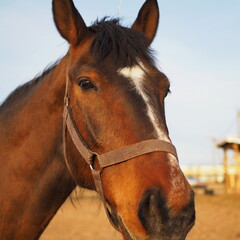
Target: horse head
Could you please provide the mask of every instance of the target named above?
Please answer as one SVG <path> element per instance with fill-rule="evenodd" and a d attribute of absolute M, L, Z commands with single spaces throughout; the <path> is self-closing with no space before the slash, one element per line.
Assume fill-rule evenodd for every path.
<path fill-rule="evenodd" d="M 86 148 L 99 155 L 149 140 L 158 140 L 171 144 L 165 118 L 164 105 L 164 100 L 169 91 L 169 79 L 156 67 L 150 45 L 156 34 L 159 18 L 159 12 L 156 0 L 146 0 L 131 28 L 121 26 L 118 19 L 111 19 L 105 18 L 88 27 L 71 0 L 53 0 L 53 13 L 56 26 L 62 37 L 67 40 L 70 46 L 67 56 L 67 65 L 63 73 L 66 77 L 66 93 L 67 105 L 73 120 L 73 127 Z M 156 151 L 152 150 L 144 154 L 135 155 L 128 160 L 108 166 L 102 169 L 100 178 L 105 204 L 111 219 L 116 228 L 122 233 L 125 239 L 151 240 L 156 239 L 184 239 L 194 223 L 195 217 L 193 193 L 179 166 L 177 156 L 170 151 Z M 68 159 L 68 167 L 76 183 L 84 188 L 95 189 L 94 179 L 88 164 L 77 148 L 73 138 L 67 132 L 65 138 L 66 155 Z M 101 161 L 91 159 L 91 168 L 98 171 L 101 167 Z"/>

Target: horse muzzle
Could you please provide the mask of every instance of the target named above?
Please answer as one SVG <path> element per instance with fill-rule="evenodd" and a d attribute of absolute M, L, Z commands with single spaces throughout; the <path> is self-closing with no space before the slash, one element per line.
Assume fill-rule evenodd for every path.
<path fill-rule="evenodd" d="M 139 205 L 138 216 L 143 226 L 147 232 L 149 236 L 148 240 L 158 240 L 162 239 L 167 240 L 184 240 L 187 234 L 194 224 L 195 220 L 194 194 L 191 190 L 188 204 L 181 209 L 177 213 L 171 209 L 166 200 L 164 196 L 159 188 L 153 188 L 146 191 Z"/>
<path fill-rule="evenodd" d="M 138 210 L 138 218 L 146 232 L 147 233 L 145 237 L 139 237 L 129 231 L 127 225 L 126 227 L 123 220 L 116 214 L 113 215 L 114 221 L 113 221 L 118 227 L 121 231 L 123 235 L 125 240 L 185 240 L 187 234 L 193 226 L 195 222 L 194 194 L 192 190 L 190 193 L 189 200 L 188 204 L 176 213 L 169 207 L 167 202 L 164 196 L 159 188 L 155 188 L 148 189 L 144 194 L 140 202 Z"/>

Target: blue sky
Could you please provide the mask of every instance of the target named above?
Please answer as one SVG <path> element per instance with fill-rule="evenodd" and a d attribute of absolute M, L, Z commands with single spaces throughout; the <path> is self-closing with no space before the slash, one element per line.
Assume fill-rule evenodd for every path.
<path fill-rule="evenodd" d="M 213 150 L 212 138 L 222 139 L 227 135 L 236 135 L 236 113 L 240 106 L 240 5 L 240 1 L 234 0 L 229 1 L 223 0 L 203 0 L 199 1 L 187 0 L 158 0 L 161 16 L 159 30 L 156 38 L 152 46 L 157 52 L 158 63 L 161 69 L 170 79 L 172 94 L 166 98 L 166 114 L 171 137 L 178 150 L 181 164 L 187 165 L 220 163 L 222 159 L 220 151 Z M 68 45 L 60 36 L 56 30 L 52 20 L 51 7 L 51 1 L 10 0 L 12 1 L 0 1 L 0 27 L 1 31 L 0 46 L 0 103 L 17 86 L 31 79 L 48 65 L 66 53 Z M 107 0 L 103 1 L 91 0 L 76 0 L 75 4 L 88 25 L 96 19 L 105 16 L 117 16 L 120 0 Z M 124 25 L 130 25 L 134 20 L 144 0 L 122 0 L 120 16 Z"/>

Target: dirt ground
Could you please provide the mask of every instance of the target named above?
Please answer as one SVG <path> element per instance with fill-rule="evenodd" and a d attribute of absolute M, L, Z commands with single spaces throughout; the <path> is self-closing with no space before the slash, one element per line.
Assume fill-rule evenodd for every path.
<path fill-rule="evenodd" d="M 115 231 L 108 221 L 102 208 L 99 200 L 96 195 L 88 192 L 80 193 L 79 201 L 73 200 L 73 203 L 68 199 L 59 211 L 43 234 L 40 240 L 122 240 L 122 239 L 119 233 Z M 197 215 L 196 224 L 188 236 L 186 240 L 240 240 L 240 196 L 228 195 L 218 195 L 208 196 L 201 194 L 196 194 L 196 199 L 195 197 Z"/>

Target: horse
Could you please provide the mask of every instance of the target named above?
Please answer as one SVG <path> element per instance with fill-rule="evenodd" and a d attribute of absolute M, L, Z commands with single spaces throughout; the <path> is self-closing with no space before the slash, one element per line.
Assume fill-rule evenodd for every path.
<path fill-rule="evenodd" d="M 97 191 L 102 200 L 108 217 L 113 226 L 120 232 L 125 240 L 184 240 L 194 224 L 195 219 L 194 194 L 179 166 L 176 150 L 170 139 L 165 118 L 164 101 L 169 91 L 170 84 L 167 76 L 157 68 L 153 51 L 150 46 L 156 34 L 159 20 L 159 11 L 157 0 L 146 0 L 140 10 L 136 19 L 130 28 L 122 26 L 117 18 L 105 18 L 95 21 L 91 26 L 87 26 L 72 0 L 53 0 L 52 5 L 54 22 L 59 33 L 69 44 L 69 50 L 63 58 L 44 71 L 42 75 L 21 86 L 10 94 L 0 107 L 0 240 L 29 240 L 38 239 L 60 207 L 77 185 L 83 188 Z"/>

